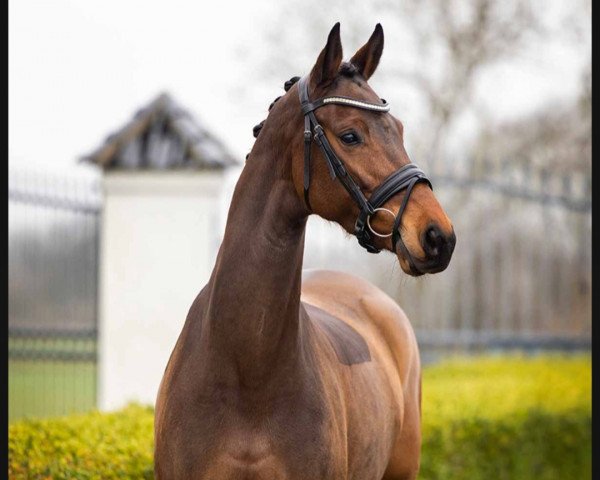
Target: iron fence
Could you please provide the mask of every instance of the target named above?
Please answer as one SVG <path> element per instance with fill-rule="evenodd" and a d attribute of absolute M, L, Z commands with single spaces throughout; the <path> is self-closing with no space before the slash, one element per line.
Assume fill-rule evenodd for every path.
<path fill-rule="evenodd" d="M 97 305 L 98 249 L 101 202 L 99 176 L 89 169 L 80 169 L 55 172 L 12 168 L 9 177 L 9 420 L 28 416 L 56 415 L 87 410 L 96 405 Z"/>
<path fill-rule="evenodd" d="M 439 175 L 432 177 L 436 196 L 452 220 L 458 239 L 451 265 L 443 273 L 415 278 L 404 275 L 390 254 L 370 255 L 355 245 L 355 240 L 342 237 L 338 227 L 311 216 L 306 237 L 305 268 L 330 268 L 353 272 L 377 284 L 400 304 L 412 321 L 425 360 L 440 352 L 519 349 L 590 349 L 591 330 L 591 199 L 589 176 L 573 174 L 567 179 L 541 173 L 537 176 L 517 171 L 494 178 L 480 178 Z M 102 200 L 99 173 L 92 171 L 46 172 L 11 169 L 9 182 L 9 419 L 31 415 L 54 415 L 90 409 L 96 404 L 98 263 Z"/>
<path fill-rule="evenodd" d="M 431 176 L 436 196 L 451 219 L 457 236 L 457 244 L 449 267 L 442 273 L 415 278 L 400 273 L 397 263 L 388 254 L 369 255 L 341 236 L 336 227 L 311 217 L 308 234 L 305 267 L 341 269 L 366 277 L 392 296 L 408 315 L 416 331 L 423 357 L 430 358 L 440 353 L 491 350 L 562 350 L 589 349 L 591 345 L 591 192 L 589 175 L 574 173 L 567 176 L 550 175 L 546 170 L 535 173 L 517 169 L 478 178 L 444 174 Z"/>

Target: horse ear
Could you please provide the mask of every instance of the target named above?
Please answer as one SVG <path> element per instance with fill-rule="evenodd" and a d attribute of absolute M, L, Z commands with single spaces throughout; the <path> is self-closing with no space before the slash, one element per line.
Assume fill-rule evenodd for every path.
<path fill-rule="evenodd" d="M 384 36 L 382 26 L 378 22 L 373 33 L 366 44 L 359 49 L 350 61 L 355 66 L 365 79 L 369 79 L 376 69 L 380 60 L 382 54 L 384 43 Z"/>
<path fill-rule="evenodd" d="M 340 36 L 340 24 L 338 21 L 330 31 L 326 45 L 320 54 L 311 72 L 310 79 L 313 87 L 331 80 L 336 76 L 342 60 L 342 46 Z"/>

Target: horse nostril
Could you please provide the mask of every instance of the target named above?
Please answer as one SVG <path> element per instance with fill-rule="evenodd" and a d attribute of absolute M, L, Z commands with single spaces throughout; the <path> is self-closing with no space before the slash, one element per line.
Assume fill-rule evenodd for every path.
<path fill-rule="evenodd" d="M 425 252 L 429 257 L 436 257 L 440 254 L 445 242 L 444 236 L 440 230 L 437 226 L 431 226 L 425 231 L 422 244 Z"/>
<path fill-rule="evenodd" d="M 454 250 L 456 242 L 456 238 L 453 228 L 447 233 L 435 224 L 431 224 L 421 232 L 421 244 L 425 257 L 420 261 L 419 268 L 422 272 L 429 273 L 436 273 L 442 271 L 448 266 Z"/>

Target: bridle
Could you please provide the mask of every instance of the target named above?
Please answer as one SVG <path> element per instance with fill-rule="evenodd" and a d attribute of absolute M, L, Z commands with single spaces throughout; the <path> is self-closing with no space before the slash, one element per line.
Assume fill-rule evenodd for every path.
<path fill-rule="evenodd" d="M 382 237 L 392 236 L 392 248 L 394 252 L 398 242 L 412 268 L 415 268 L 401 238 L 400 231 L 401 220 L 413 188 L 418 183 L 425 183 L 432 189 L 431 183 L 423 171 L 411 163 L 402 167 L 384 179 L 381 183 L 373 192 L 369 199 L 365 197 L 357 183 L 346 169 L 343 162 L 338 158 L 327 139 L 324 131 L 315 116 L 314 111 L 319 108 L 331 104 L 353 107 L 376 112 L 387 113 L 390 108 L 388 103 L 382 99 L 383 104 L 376 104 L 341 96 L 324 97 L 311 102 L 308 95 L 308 77 L 304 76 L 298 83 L 299 96 L 304 120 L 304 177 L 303 182 L 305 203 L 311 211 L 309 198 L 311 151 L 311 145 L 313 137 L 323 153 L 332 179 L 338 179 L 359 207 L 360 211 L 355 224 L 354 234 L 357 238 L 359 244 L 371 253 L 379 253 L 381 249 L 374 246 L 372 242 L 373 238 L 371 234 Z M 405 189 L 406 192 L 399 210 L 395 217 L 392 233 L 385 235 L 376 232 L 370 227 L 369 218 L 377 211 L 386 211 L 394 216 L 391 211 L 382 207 L 391 197 Z"/>

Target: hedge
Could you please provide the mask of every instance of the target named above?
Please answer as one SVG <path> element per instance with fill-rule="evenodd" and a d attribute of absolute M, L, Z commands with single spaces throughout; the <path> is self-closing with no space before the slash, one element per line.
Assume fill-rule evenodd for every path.
<path fill-rule="evenodd" d="M 545 355 L 537 357 L 494 357 L 480 358 L 476 362 L 460 359 L 424 368 L 422 412 L 423 442 L 420 475 L 421 479 L 488 479 L 583 480 L 591 478 L 591 360 L 589 356 L 566 357 Z"/>
<path fill-rule="evenodd" d="M 423 374 L 423 405 L 422 409 L 423 441 L 420 479 L 532 479 L 539 480 L 591 478 L 591 356 L 566 357 L 545 355 L 537 357 L 504 356 L 457 359 L 426 367 Z M 54 419 L 20 421 L 9 425 L 9 479 L 153 479 L 152 453 L 153 417 L 152 408 L 133 404 L 120 411 L 106 414 L 97 412 Z"/>
<path fill-rule="evenodd" d="M 131 405 L 120 411 L 108 414 L 96 412 L 54 419 L 40 420 L 24 420 L 9 425 L 9 478 L 14 479 L 149 479 L 153 478 L 153 408 Z"/>

